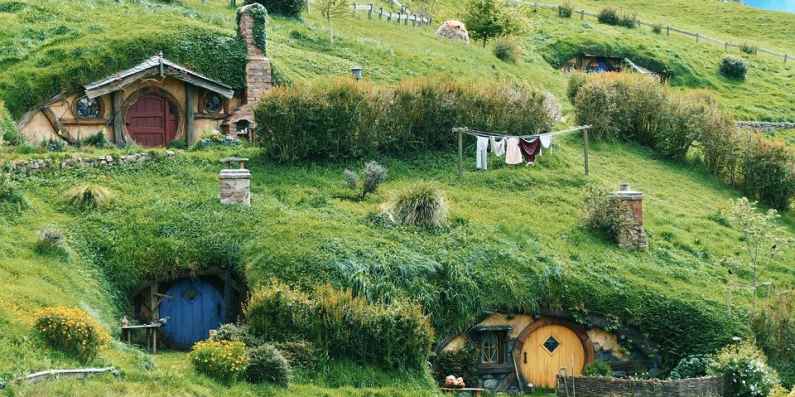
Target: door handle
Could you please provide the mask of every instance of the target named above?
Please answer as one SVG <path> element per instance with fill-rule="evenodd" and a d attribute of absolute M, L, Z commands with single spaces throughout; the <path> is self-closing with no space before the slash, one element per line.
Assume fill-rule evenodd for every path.
<path fill-rule="evenodd" d="M 523 354 L 523 358 L 524 364 L 527 364 L 527 352 L 524 352 Z"/>

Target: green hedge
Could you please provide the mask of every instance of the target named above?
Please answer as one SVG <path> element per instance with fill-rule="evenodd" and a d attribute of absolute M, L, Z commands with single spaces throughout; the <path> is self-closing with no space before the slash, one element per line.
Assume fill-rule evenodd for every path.
<path fill-rule="evenodd" d="M 457 125 L 492 131 L 504 131 L 528 133 L 548 130 L 553 124 L 552 117 L 544 110 L 544 94 L 526 86 L 514 83 L 485 82 L 480 84 L 445 81 L 418 80 L 405 82 L 395 87 L 380 87 L 364 82 L 354 82 L 346 79 L 321 82 L 317 84 L 275 88 L 262 101 L 256 111 L 258 142 L 271 158 L 283 161 L 356 158 L 376 153 L 403 154 L 419 151 L 449 149 L 458 144 L 451 129 Z"/>
<path fill-rule="evenodd" d="M 391 368 L 420 369 L 427 360 L 433 340 L 433 331 L 429 322 L 418 306 L 405 304 L 395 304 L 388 306 L 370 304 L 360 298 L 353 297 L 350 291 L 339 291 L 328 286 L 315 288 L 312 298 L 279 282 L 254 291 L 245 309 L 245 313 L 252 333 L 265 340 L 279 342 L 294 340 L 307 340 L 330 353 L 330 357 L 347 359 Z"/>
<path fill-rule="evenodd" d="M 722 112 L 715 100 L 702 94 L 674 94 L 655 80 L 642 75 L 605 74 L 590 77 L 581 86 L 578 81 L 571 84 L 574 88 L 578 87 L 575 102 L 577 123 L 593 125 L 593 137 L 597 139 L 633 141 L 650 147 L 665 157 L 680 160 L 685 159 L 693 146 L 698 145 L 705 164 L 710 171 L 741 190 L 752 199 L 781 210 L 788 209 L 795 192 L 795 154 L 784 144 L 771 142 L 759 136 L 737 130 L 731 117 Z"/>

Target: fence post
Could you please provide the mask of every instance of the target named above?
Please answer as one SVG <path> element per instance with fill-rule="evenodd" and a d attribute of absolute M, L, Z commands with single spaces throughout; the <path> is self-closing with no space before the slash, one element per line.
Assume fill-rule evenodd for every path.
<path fill-rule="evenodd" d="M 700 40 L 700 33 L 696 33 L 696 42 L 698 43 Z"/>
<path fill-rule="evenodd" d="M 668 27 L 667 25 L 667 36 L 670 36 L 671 30 L 670 24 Z"/>
<path fill-rule="evenodd" d="M 379 19 L 383 19 L 383 7 L 380 7 L 379 12 Z"/>
<path fill-rule="evenodd" d="M 581 20 L 584 20 L 585 10 L 583 9 L 584 10 L 580 10 L 581 18 Z"/>
<path fill-rule="evenodd" d="M 725 51 L 728 51 L 729 45 L 728 41 L 727 43 L 726 41 L 724 44 Z"/>
<path fill-rule="evenodd" d="M 584 168 L 585 176 L 589 176 L 589 137 L 588 128 L 587 128 L 583 130 L 584 144 Z"/>
<path fill-rule="evenodd" d="M 373 9 L 374 7 L 372 3 L 369 4 L 368 15 L 368 19 L 371 19 L 372 17 Z"/>
<path fill-rule="evenodd" d="M 538 2 L 534 2 L 534 12 L 537 12 L 538 10 Z"/>
<path fill-rule="evenodd" d="M 458 163 L 458 170 L 459 178 L 464 176 L 463 175 L 463 134 L 462 129 L 458 128 L 458 152 L 459 156 Z"/>
<path fill-rule="evenodd" d="M 785 54 L 784 57 L 784 63 L 786 64 L 788 61 L 788 54 Z"/>
<path fill-rule="evenodd" d="M 417 20 L 416 15 L 412 15 L 412 26 L 415 27 L 417 26 Z"/>

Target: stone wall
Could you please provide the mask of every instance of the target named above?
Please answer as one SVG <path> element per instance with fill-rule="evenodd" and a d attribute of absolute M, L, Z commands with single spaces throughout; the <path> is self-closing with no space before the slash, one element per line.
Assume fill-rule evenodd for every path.
<path fill-rule="evenodd" d="M 723 397 L 724 383 L 723 377 L 712 377 L 678 380 L 635 380 L 598 377 L 568 377 L 558 376 L 557 396 L 597 397 Z"/>
<path fill-rule="evenodd" d="M 735 124 L 740 128 L 751 129 L 755 129 L 770 132 L 779 129 L 795 129 L 795 122 L 774 122 L 752 121 L 739 121 Z"/>
<path fill-rule="evenodd" d="M 140 164 L 164 158 L 170 159 L 176 156 L 175 152 L 171 151 L 166 151 L 162 153 L 143 152 L 114 156 L 108 155 L 92 157 L 78 157 L 78 156 L 62 159 L 46 159 L 12 160 L 0 164 L 0 172 L 23 175 L 29 175 L 49 171 L 65 170 L 69 169 L 85 167 L 102 167 L 118 165 L 123 165 Z"/>

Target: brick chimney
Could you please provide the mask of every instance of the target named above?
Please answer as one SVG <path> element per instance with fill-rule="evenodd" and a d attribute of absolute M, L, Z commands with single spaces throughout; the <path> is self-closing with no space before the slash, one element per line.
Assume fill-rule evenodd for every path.
<path fill-rule="evenodd" d="M 242 106 L 236 110 L 228 121 L 230 130 L 234 131 L 238 122 L 243 120 L 248 121 L 250 127 L 254 127 L 254 108 L 264 95 L 273 87 L 271 62 L 267 57 L 266 46 L 265 28 L 267 13 L 265 7 L 258 3 L 254 3 L 241 7 L 238 11 L 238 33 L 246 45 L 247 59 L 245 72 L 246 82 L 246 87 Z M 256 28 L 257 18 L 264 18 L 261 22 L 263 25 L 260 31 Z M 258 32 L 262 37 L 256 38 Z"/>
<path fill-rule="evenodd" d="M 628 183 L 623 183 L 619 186 L 619 190 L 612 195 L 616 203 L 620 209 L 619 214 L 622 218 L 622 226 L 618 236 L 618 243 L 622 248 L 633 249 L 644 249 L 648 247 L 648 243 L 644 225 L 643 202 L 643 193 L 631 189 Z"/>

